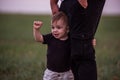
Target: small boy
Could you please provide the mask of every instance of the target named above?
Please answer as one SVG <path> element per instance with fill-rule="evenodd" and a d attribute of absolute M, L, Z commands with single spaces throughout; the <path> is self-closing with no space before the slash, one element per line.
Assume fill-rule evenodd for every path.
<path fill-rule="evenodd" d="M 33 33 L 35 40 L 44 44 L 47 44 L 48 48 L 47 51 L 47 68 L 44 73 L 43 80 L 74 80 L 73 74 L 72 73 L 70 69 L 70 41 L 68 35 L 69 29 L 67 16 L 62 12 L 59 12 L 54 15 L 53 14 L 51 25 L 51 33 L 44 35 L 41 34 L 39 30 L 42 26 L 43 23 L 40 21 L 34 21 L 33 28 Z"/>

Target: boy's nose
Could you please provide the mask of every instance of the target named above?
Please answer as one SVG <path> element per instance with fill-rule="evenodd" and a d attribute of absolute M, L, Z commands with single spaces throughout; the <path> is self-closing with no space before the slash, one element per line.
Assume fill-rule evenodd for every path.
<path fill-rule="evenodd" d="M 56 29 L 52 30 L 55 32 L 58 30 Z"/>

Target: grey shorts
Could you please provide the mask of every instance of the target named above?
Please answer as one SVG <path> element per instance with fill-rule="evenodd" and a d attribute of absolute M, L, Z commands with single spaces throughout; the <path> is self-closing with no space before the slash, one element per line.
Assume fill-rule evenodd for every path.
<path fill-rule="evenodd" d="M 70 70 L 66 72 L 62 72 L 60 73 L 56 72 L 46 69 L 44 73 L 43 80 L 74 80 L 74 78 L 71 70 Z"/>

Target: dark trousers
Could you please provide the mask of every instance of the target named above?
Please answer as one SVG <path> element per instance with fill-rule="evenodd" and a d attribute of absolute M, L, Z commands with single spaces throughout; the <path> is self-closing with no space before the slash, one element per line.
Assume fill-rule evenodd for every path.
<path fill-rule="evenodd" d="M 92 40 L 84 40 L 74 39 L 71 41 L 75 41 L 73 42 L 75 43 L 71 44 L 71 49 L 72 47 L 71 52 L 72 52 L 71 55 L 71 65 L 72 71 L 74 75 L 75 80 L 97 80 L 97 71 L 95 57 L 95 52 L 94 48 L 92 44 Z"/>
<path fill-rule="evenodd" d="M 75 43 L 71 43 L 71 49 L 72 47 L 71 52 L 71 66 L 73 74 L 74 74 L 75 80 L 97 80 L 97 71 L 95 57 L 95 52 L 94 48 L 92 44 L 92 39 L 82 40 L 78 39 L 74 39 L 71 41 Z"/>
<path fill-rule="evenodd" d="M 97 80 L 97 73 L 96 62 L 94 61 L 87 60 L 89 61 L 85 60 L 83 61 L 78 61 L 80 62 L 74 61 L 72 63 L 72 71 L 74 75 L 74 80 Z"/>
<path fill-rule="evenodd" d="M 71 60 L 72 66 L 71 64 L 72 69 L 75 79 L 76 80 L 97 80 L 97 71 L 95 57 L 95 52 L 94 48 L 92 44 L 92 39 L 93 39 L 98 26 L 99 22 L 102 12 L 105 1 L 106 0 L 88 0 L 88 7 L 85 9 L 79 4 L 77 0 L 64 0 L 61 5 L 60 7 L 60 11 L 62 11 L 66 13 L 68 17 L 69 21 L 70 30 L 71 46 Z"/>

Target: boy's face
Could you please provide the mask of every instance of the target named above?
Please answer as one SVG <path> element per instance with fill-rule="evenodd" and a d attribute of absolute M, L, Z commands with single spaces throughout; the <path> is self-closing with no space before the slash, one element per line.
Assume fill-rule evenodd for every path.
<path fill-rule="evenodd" d="M 63 40 L 65 40 L 68 36 L 67 37 L 68 30 L 69 32 L 67 25 L 66 27 L 65 21 L 64 23 L 62 19 L 60 19 L 58 20 L 53 22 L 52 25 L 51 31 L 53 36 L 58 39 Z"/>

